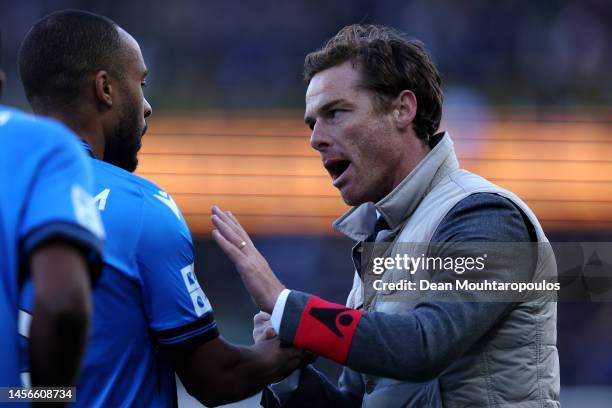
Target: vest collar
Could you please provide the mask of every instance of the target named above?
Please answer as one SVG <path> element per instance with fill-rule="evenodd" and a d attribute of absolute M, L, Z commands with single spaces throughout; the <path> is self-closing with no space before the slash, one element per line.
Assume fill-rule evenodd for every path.
<path fill-rule="evenodd" d="M 452 140 L 447 132 L 434 136 L 434 147 L 416 167 L 386 196 L 376 203 L 368 202 L 352 209 L 334 222 L 333 227 L 338 231 L 357 241 L 362 241 L 372 233 L 377 218 L 376 209 L 383 216 L 392 230 L 398 228 L 414 211 L 426 195 L 440 180 L 459 167 Z"/>

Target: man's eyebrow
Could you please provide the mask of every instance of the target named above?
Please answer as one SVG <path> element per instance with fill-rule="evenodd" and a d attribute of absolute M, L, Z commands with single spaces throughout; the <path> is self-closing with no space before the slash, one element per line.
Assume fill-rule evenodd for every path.
<path fill-rule="evenodd" d="M 149 68 L 145 68 L 143 73 L 142 76 L 143 78 L 147 76 L 149 72 L 148 69 Z"/>
<path fill-rule="evenodd" d="M 336 99 L 329 102 L 321 106 L 318 110 L 320 112 L 325 112 L 329 110 L 334 107 L 334 106 L 342 103 L 347 102 L 346 99 L 342 98 L 338 99 Z"/>

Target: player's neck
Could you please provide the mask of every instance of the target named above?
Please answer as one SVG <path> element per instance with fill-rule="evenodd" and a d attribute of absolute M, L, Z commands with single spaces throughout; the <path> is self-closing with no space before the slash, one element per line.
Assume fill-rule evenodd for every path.
<path fill-rule="evenodd" d="M 69 115 L 59 112 L 50 113 L 47 114 L 47 115 L 61 122 L 75 133 L 80 138 L 87 142 L 90 147 L 93 154 L 98 159 L 102 160 L 104 155 L 104 135 L 102 127 L 100 123 L 96 121 L 82 120 L 75 115 Z"/>

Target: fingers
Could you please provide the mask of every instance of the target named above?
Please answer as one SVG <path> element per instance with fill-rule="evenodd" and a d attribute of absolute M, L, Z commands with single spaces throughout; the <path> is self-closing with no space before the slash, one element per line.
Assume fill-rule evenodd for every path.
<path fill-rule="evenodd" d="M 275 330 L 270 326 L 271 327 L 261 328 L 255 328 L 253 331 L 253 339 L 256 343 L 276 338 L 277 334 Z"/>
<path fill-rule="evenodd" d="M 242 231 L 245 232 L 243 236 L 247 242 L 252 243 L 248 234 L 244 228 L 242 226 L 236 217 L 229 211 L 225 211 L 226 215 L 233 221 L 234 225 Z"/>
<path fill-rule="evenodd" d="M 241 260 L 244 255 L 240 249 L 234 244 L 226 239 L 219 230 L 216 229 L 212 231 L 212 236 L 214 240 L 217 244 L 222 250 L 230 259 L 235 265 Z"/>
<path fill-rule="evenodd" d="M 234 222 L 234 220 L 229 216 L 227 211 L 223 211 L 217 207 L 213 210 L 215 214 L 223 220 L 236 234 L 242 238 L 246 235 L 246 232 L 240 228 L 238 224 Z"/>
<path fill-rule="evenodd" d="M 240 237 L 240 241 L 244 241 L 243 240 L 249 244 L 253 244 L 249 236 L 246 231 L 241 225 L 231 212 L 227 211 L 222 211 L 218 206 L 212 206 L 212 214 L 220 218 L 236 235 Z"/>
<path fill-rule="evenodd" d="M 243 240 L 241 236 L 240 236 L 230 227 L 226 221 L 222 219 L 219 215 L 213 214 L 211 218 L 213 224 L 224 238 L 231 243 L 237 248 Z"/>
<path fill-rule="evenodd" d="M 258 342 L 276 337 L 278 335 L 271 324 L 270 319 L 271 316 L 267 313 L 263 312 L 260 312 L 254 316 L 254 321 L 253 338 L 255 342 Z"/>
<path fill-rule="evenodd" d="M 236 235 L 240 237 L 240 240 L 243 240 L 246 234 L 246 233 L 228 214 L 228 212 L 222 211 L 218 206 L 212 206 L 212 216 L 217 217 L 233 231 Z"/>
<path fill-rule="evenodd" d="M 262 332 L 262 328 L 258 327 L 255 327 L 253 330 L 253 334 L 252 332 L 254 342 L 257 343 L 264 341 L 268 339 L 267 334 L 264 332 Z"/>
<path fill-rule="evenodd" d="M 237 219 L 231 212 L 232 211 L 225 211 L 225 212 L 230 219 L 238 226 L 242 227 L 238 220 Z"/>
<path fill-rule="evenodd" d="M 265 312 L 261 311 L 254 315 L 254 316 L 253 320 L 255 325 L 257 325 L 265 321 L 269 321 L 271 319 L 271 315 Z"/>
<path fill-rule="evenodd" d="M 224 214 L 227 219 L 228 222 L 237 230 L 241 229 L 241 226 L 237 219 L 236 219 L 230 211 L 224 211 L 220 209 L 221 208 L 215 206 L 217 211 Z"/>
<path fill-rule="evenodd" d="M 264 334 L 266 339 L 275 337 L 278 335 L 272 326 L 270 326 L 265 329 Z"/>

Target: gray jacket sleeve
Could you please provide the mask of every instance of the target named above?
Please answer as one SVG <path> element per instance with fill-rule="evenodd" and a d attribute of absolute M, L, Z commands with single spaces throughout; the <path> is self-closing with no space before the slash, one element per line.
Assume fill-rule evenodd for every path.
<path fill-rule="evenodd" d="M 500 302 L 441 302 L 425 297 L 411 312 L 403 314 L 389 314 L 378 312 L 367 312 L 362 315 L 353 337 L 345 366 L 357 372 L 406 381 L 417 382 L 427 381 L 437 376 L 449 365 L 466 351 L 511 310 L 513 304 Z M 505 198 L 492 194 L 475 194 L 461 201 L 447 214 L 433 237 L 432 242 L 530 242 L 533 237 L 533 230 L 521 211 Z M 279 336 L 284 342 L 292 343 L 305 307 L 311 295 L 292 290 L 288 298 L 283 315 Z M 531 278 L 532 268 L 532 258 L 502 259 L 499 268 L 502 273 L 512 272 L 517 280 L 527 280 Z M 454 272 L 438 273 L 436 279 L 440 281 L 455 280 Z"/>
<path fill-rule="evenodd" d="M 298 387 L 282 405 L 273 393 L 269 388 L 264 389 L 261 402 L 261 406 L 268 408 L 284 407 L 289 408 L 304 408 L 330 406 L 337 408 L 354 408 L 361 407 L 364 386 L 361 375 L 348 368 L 344 367 L 337 386 L 331 383 L 323 374 L 318 371 L 311 365 L 310 365 L 301 370 L 300 381 Z"/>

